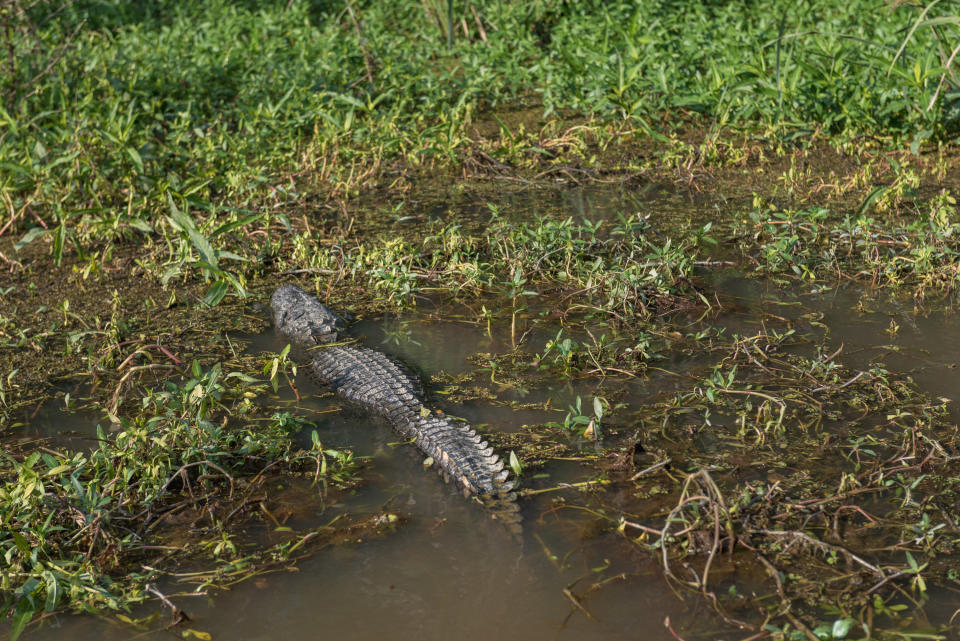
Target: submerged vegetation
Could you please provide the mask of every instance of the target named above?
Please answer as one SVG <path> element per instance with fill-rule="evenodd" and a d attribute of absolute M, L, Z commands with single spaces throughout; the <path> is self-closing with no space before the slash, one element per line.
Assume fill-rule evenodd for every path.
<path fill-rule="evenodd" d="M 881 361 L 851 366 L 817 313 L 756 313 L 751 331 L 723 325 L 740 303 L 717 288 L 717 274 L 731 270 L 806 296 L 855 280 L 859 314 L 888 297 L 916 308 L 950 305 L 959 279 L 960 11 L 955 3 L 705 2 L 431 0 L 131 3 L 118 0 L 0 0 L 0 304 L 0 614 L 14 636 L 59 610 L 117 613 L 130 624 L 130 607 L 154 597 L 185 620 L 159 585 L 183 579 L 211 589 L 290 564 L 320 545 L 364 538 L 403 521 L 394 513 L 327 514 L 337 492 L 361 485 L 361 460 L 342 447 L 325 448 L 303 409 L 277 399 L 282 385 L 299 401 L 304 393 L 287 351 L 253 357 L 237 334 L 265 331 L 264 296 L 290 278 L 361 317 L 451 305 L 460 321 L 484 329 L 498 353 L 475 353 L 471 373 L 437 376 L 434 389 L 452 402 L 477 401 L 541 414 L 543 421 L 510 434 L 488 431 L 523 483 L 528 512 L 589 514 L 603 543 L 657 560 L 672 587 L 697 592 L 722 620 L 753 639 L 944 638 L 958 630 L 953 619 L 922 620 L 929 593 L 957 588 L 957 411 Z M 593 217 L 540 203 L 572 185 L 594 184 L 631 195 L 653 180 L 678 202 L 622 199 L 614 215 Z M 36 437 L 26 428 L 53 400 L 108 425 L 87 442 Z M 294 528 L 273 507 L 278 487 L 298 486 L 310 525 Z M 585 465 L 587 480 L 553 486 L 544 480 L 557 460 Z M 550 384 L 570 386 L 569 402 L 524 398 Z M 638 380 L 658 391 L 633 407 Z"/>
<path fill-rule="evenodd" d="M 957 488 L 956 425 L 950 423 L 945 399 L 928 399 L 910 382 L 879 367 L 853 372 L 839 364 L 842 347 L 830 353 L 814 342 L 817 352 L 809 358 L 790 351 L 808 341 L 791 331 L 736 338 L 722 348 L 723 358 L 713 371 L 690 389 L 677 394 L 644 420 L 660 427 L 647 431 L 647 444 L 672 466 L 652 466 L 630 480 L 657 478 L 660 488 L 671 487 L 677 502 L 657 525 L 638 523 L 622 512 L 617 529 L 641 547 L 660 554 L 665 572 L 673 583 L 707 594 L 720 615 L 735 626 L 750 627 L 738 618 L 752 606 L 764 616 L 763 628 L 781 638 L 809 638 L 810 628 L 796 615 L 806 607 L 818 608 L 869 638 L 917 625 L 921 617 L 903 603 L 921 607 L 930 586 L 957 583 L 952 560 L 959 544 L 952 512 Z M 711 566 L 734 562 L 748 556 L 768 574 L 767 590 L 747 599 L 727 578 L 710 578 Z M 710 456 L 690 450 L 688 439 L 709 441 Z M 818 638 L 843 638 L 826 625 L 827 632 L 813 631 Z"/>
<path fill-rule="evenodd" d="M 98 426 L 95 446 L 90 451 L 65 451 L 42 447 L 31 453 L 15 450 L 1 455 L 0 521 L 6 534 L 2 541 L 5 565 L 1 585 L 13 600 L 7 602 L 14 638 L 39 612 L 52 612 L 64 605 L 92 612 L 121 609 L 159 592 L 150 582 L 193 557 L 212 557 L 216 567 L 192 575 L 197 582 L 234 580 L 286 564 L 311 538 L 336 534 L 335 528 L 321 528 L 248 553 L 232 529 L 245 522 L 256 505 L 269 516 L 262 494 L 265 485 L 281 473 L 308 472 L 314 484 L 347 486 L 355 482 L 356 462 L 349 453 L 324 449 L 315 435 L 310 450 L 300 450 L 291 438 L 303 428 L 304 420 L 285 412 L 261 417 L 249 401 L 267 384 L 239 371 L 224 374 L 218 364 L 204 372 L 195 360 L 191 378 L 181 385 L 168 382 L 155 391 L 147 390 L 141 400 L 141 411 L 109 432 Z M 192 523 L 191 534 L 185 541 L 180 529 L 170 523 Z"/>

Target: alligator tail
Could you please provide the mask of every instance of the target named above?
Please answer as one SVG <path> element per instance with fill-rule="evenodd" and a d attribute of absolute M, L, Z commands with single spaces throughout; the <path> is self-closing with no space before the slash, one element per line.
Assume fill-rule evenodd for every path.
<path fill-rule="evenodd" d="M 413 430 L 418 448 L 432 458 L 438 466 L 438 471 L 447 481 L 458 485 L 465 495 L 491 496 L 512 500 L 517 496 L 513 493 L 514 483 L 508 480 L 509 472 L 505 470 L 503 462 L 477 432 L 468 425 L 437 414 L 432 414 L 425 416 L 416 416 Z"/>
<path fill-rule="evenodd" d="M 485 504 L 512 504 L 517 497 L 503 462 L 477 432 L 466 423 L 425 408 L 419 379 L 403 366 L 379 352 L 368 348 L 345 345 L 319 346 L 313 350 L 311 373 L 321 382 L 329 384 L 339 395 L 383 416 L 402 434 L 413 442 L 428 457 L 432 458 L 441 477 L 468 496 L 476 496 Z"/>
<path fill-rule="evenodd" d="M 411 435 L 416 434 L 415 443 L 419 449 L 433 459 L 438 472 L 445 481 L 459 488 L 466 497 L 473 496 L 486 507 L 491 516 L 504 522 L 517 536 L 521 531 L 521 517 L 514 490 L 515 482 L 508 479 L 509 473 L 504 467 L 504 463 L 476 431 L 467 424 L 442 415 L 415 416 Z"/>

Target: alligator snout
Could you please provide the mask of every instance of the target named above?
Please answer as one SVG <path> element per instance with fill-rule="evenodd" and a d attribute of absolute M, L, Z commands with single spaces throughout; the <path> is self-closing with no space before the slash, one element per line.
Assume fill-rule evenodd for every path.
<path fill-rule="evenodd" d="M 302 346 L 336 342 L 339 336 L 339 332 L 346 328 L 346 323 L 342 317 L 315 298 L 296 286 L 287 284 L 278 288 L 271 297 L 271 305 L 275 327 L 287 339 Z"/>

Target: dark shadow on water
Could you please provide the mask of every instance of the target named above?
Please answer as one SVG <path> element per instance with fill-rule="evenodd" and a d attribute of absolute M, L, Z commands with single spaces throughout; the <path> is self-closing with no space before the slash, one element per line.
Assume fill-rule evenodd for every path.
<path fill-rule="evenodd" d="M 18 442 L 41 441 L 52 447 L 76 450 L 90 450 L 97 446 L 97 426 L 101 424 L 108 432 L 111 424 L 101 412 L 89 409 L 83 409 L 81 398 L 85 391 L 81 385 L 54 391 L 48 399 L 38 406 L 25 408 L 20 416 L 14 420 L 12 429 L 4 435 Z"/>

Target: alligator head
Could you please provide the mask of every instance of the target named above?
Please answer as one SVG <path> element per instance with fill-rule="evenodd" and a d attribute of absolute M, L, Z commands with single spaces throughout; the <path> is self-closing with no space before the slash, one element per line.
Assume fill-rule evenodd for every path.
<path fill-rule="evenodd" d="M 274 324 L 278 331 L 290 341 L 302 347 L 318 344 L 336 342 L 338 338 L 338 333 L 346 327 L 345 320 L 313 296 L 308 294 L 295 285 L 283 285 L 276 290 L 271 298 Z"/>

